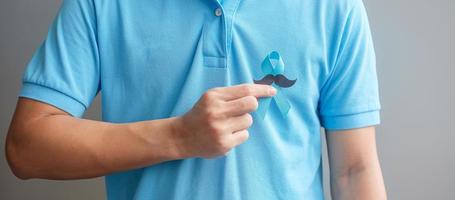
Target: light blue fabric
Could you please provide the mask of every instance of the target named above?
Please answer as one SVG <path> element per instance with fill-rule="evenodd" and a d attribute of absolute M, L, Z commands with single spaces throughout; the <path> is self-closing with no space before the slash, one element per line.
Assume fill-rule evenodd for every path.
<path fill-rule="evenodd" d="M 185 114 L 206 90 L 214 87 L 250 83 L 263 77 L 262 62 L 271 52 L 276 51 L 285 63 L 283 74 L 290 79 L 298 79 L 293 86 L 279 89 L 280 96 L 290 104 L 285 117 L 274 101 L 270 102 L 262 120 L 255 116 L 248 141 L 231 151 L 227 156 L 214 159 L 197 158 L 173 161 L 133 170 L 115 173 L 105 176 L 108 199 L 224 199 L 228 200 L 323 199 L 320 126 L 334 130 L 355 128 L 379 124 L 379 105 L 374 50 L 366 13 L 361 0 L 267 0 L 261 1 L 223 0 L 221 6 L 217 0 L 192 1 L 168 0 L 159 1 L 153 0 L 65 0 L 43 44 L 33 56 L 23 76 L 23 86 L 19 96 L 35 99 L 55 106 L 77 117 L 81 117 L 99 91 L 102 96 L 102 119 L 109 122 L 122 123 L 165 118 Z M 216 16 L 214 10 L 222 6 L 222 16 Z"/>

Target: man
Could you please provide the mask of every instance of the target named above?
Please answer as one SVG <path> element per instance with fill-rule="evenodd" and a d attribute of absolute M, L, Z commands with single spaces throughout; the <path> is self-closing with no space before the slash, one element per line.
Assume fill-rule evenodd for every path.
<path fill-rule="evenodd" d="M 326 128 L 330 162 L 332 193 L 333 199 L 386 199 L 385 191 L 376 150 L 374 125 L 379 124 L 379 105 L 374 51 L 366 13 L 361 0 L 252 1 L 238 0 L 168 1 L 66 0 L 63 4 L 43 44 L 34 55 L 25 72 L 19 100 L 8 135 L 6 149 L 8 161 L 14 174 L 21 179 L 39 178 L 61 180 L 106 176 L 107 197 L 111 199 L 323 199 L 320 127 Z M 80 118 L 99 91 L 102 96 L 102 122 Z"/>

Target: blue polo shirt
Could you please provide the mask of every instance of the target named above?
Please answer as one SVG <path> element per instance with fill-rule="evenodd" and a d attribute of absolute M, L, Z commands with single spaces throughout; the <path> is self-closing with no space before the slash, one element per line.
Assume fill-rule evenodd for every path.
<path fill-rule="evenodd" d="M 254 123 L 249 129 L 251 139 L 234 149 L 226 156 L 213 159 L 192 158 L 167 162 L 137 169 L 109 174 L 105 178 L 108 198 L 112 200 L 121 199 L 217 199 L 234 200 L 239 199 L 260 200 L 285 199 L 323 199 L 320 127 L 334 130 L 351 129 L 379 124 L 379 102 L 374 49 L 365 8 L 361 0 L 265 0 L 261 1 L 229 0 L 218 1 L 214 0 L 189 1 L 171 0 L 136 0 L 132 1 L 112 0 L 65 0 L 49 31 L 47 38 L 31 59 L 24 74 L 20 96 L 38 100 L 52 105 L 80 118 L 99 92 L 102 96 L 102 119 L 107 122 L 122 123 L 165 118 L 182 115 L 189 110 L 206 90 L 215 87 L 257 82 L 261 84 L 270 84 L 280 90 L 276 97 L 260 99 L 258 111 L 254 112 Z"/>

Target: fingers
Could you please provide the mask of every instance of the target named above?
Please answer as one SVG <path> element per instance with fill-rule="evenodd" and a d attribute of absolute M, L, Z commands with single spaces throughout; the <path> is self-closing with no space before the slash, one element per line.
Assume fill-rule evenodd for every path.
<path fill-rule="evenodd" d="M 227 123 L 229 128 L 232 132 L 235 132 L 247 129 L 253 124 L 253 119 L 251 115 L 249 113 L 234 117 L 228 119 Z"/>
<path fill-rule="evenodd" d="M 253 96 L 258 98 L 263 97 L 267 97 L 272 96 L 276 94 L 276 89 L 271 86 L 267 85 L 257 84 L 241 84 L 239 85 L 232 86 L 228 87 L 224 87 L 216 88 L 213 90 L 218 91 L 222 94 L 222 98 L 227 101 L 247 96 Z"/>
<path fill-rule="evenodd" d="M 224 107 L 227 116 L 237 116 L 254 111 L 258 108 L 258 101 L 256 97 L 252 96 L 246 96 L 241 98 L 240 98 L 230 101 L 226 102 L 226 103 Z"/>
<path fill-rule="evenodd" d="M 236 132 L 232 134 L 231 140 L 232 144 L 234 147 L 239 145 L 243 143 L 247 140 L 248 140 L 249 136 L 249 134 L 248 130 L 242 130 L 237 132 Z"/>
<path fill-rule="evenodd" d="M 230 118 L 228 122 L 230 125 L 230 130 L 233 130 L 232 133 L 229 138 L 231 148 L 233 148 L 245 142 L 249 137 L 249 133 L 247 129 L 252 125 L 253 121 L 252 116 L 249 114 L 245 114 L 240 116 Z"/>

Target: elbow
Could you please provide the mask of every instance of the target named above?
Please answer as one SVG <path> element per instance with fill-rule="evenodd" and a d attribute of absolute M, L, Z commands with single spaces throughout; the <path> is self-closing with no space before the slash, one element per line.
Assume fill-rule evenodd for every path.
<path fill-rule="evenodd" d="M 29 165 L 24 157 L 19 151 L 22 147 L 14 142 L 11 138 L 12 137 L 8 137 L 6 141 L 5 148 L 5 154 L 7 162 L 12 173 L 18 178 L 22 180 L 27 180 L 33 178 L 32 173 L 30 169 L 30 165 Z"/>
<path fill-rule="evenodd" d="M 371 162 L 373 163 L 357 163 L 344 167 L 343 168 L 338 170 L 334 170 L 333 174 L 331 174 L 332 178 L 338 181 L 345 182 L 350 180 L 354 178 L 357 178 L 363 175 L 373 175 L 379 173 L 380 175 L 381 171 L 379 165 L 379 163 L 375 162 Z"/>

